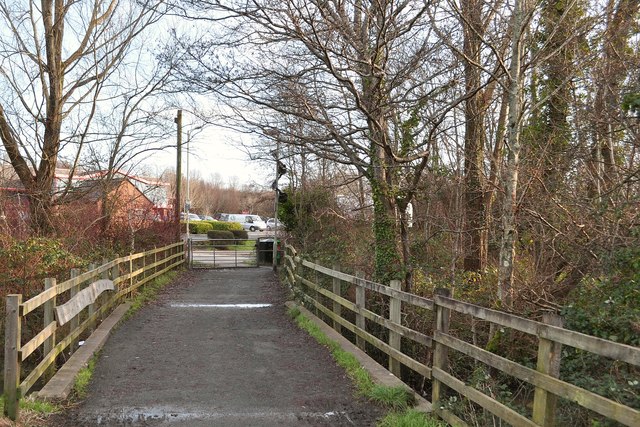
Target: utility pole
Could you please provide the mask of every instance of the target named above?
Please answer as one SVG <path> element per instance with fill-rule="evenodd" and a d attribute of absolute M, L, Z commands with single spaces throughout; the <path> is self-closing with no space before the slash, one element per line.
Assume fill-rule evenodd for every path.
<path fill-rule="evenodd" d="M 174 121 L 177 125 L 177 153 L 176 176 L 176 200 L 174 210 L 175 208 L 175 218 L 177 225 L 177 238 L 179 241 L 181 233 L 180 226 L 181 200 L 181 194 L 182 152 L 182 110 L 177 110 L 177 116 Z"/>
<path fill-rule="evenodd" d="M 275 152 L 275 177 L 276 175 L 274 190 L 275 194 L 274 211 L 274 221 L 275 219 L 274 228 L 273 245 L 272 262 L 273 272 L 277 271 L 277 259 L 278 243 L 277 239 L 278 223 L 278 206 L 279 196 L 278 181 L 280 166 L 280 160 L 279 155 L 280 143 L 278 139 Z"/>
<path fill-rule="evenodd" d="M 186 175 L 187 173 L 186 196 L 185 210 L 186 216 L 186 237 L 188 242 L 190 236 L 189 225 L 190 219 L 189 217 L 191 205 L 190 194 L 190 171 L 189 166 L 190 152 L 189 145 L 191 137 L 190 131 L 187 132 L 186 151 Z"/>

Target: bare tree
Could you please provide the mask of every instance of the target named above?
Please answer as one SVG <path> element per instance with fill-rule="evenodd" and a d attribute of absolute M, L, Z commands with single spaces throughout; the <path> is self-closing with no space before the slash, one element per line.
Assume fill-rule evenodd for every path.
<path fill-rule="evenodd" d="M 132 41 L 160 18 L 164 2 L 160 0 L 129 1 L 120 0 L 81 2 L 58 0 L 45 0 L 41 2 L 27 1 L 0 4 L 0 21 L 6 29 L 0 43 L 0 136 L 12 165 L 29 196 L 32 228 L 38 233 L 50 233 L 53 229 L 51 211 L 53 204 L 53 184 L 57 160 L 67 141 L 70 146 L 78 143 L 73 131 L 85 127 L 94 118 L 95 102 L 115 68 L 119 67 L 126 57 Z"/>
<path fill-rule="evenodd" d="M 517 201 L 521 146 L 520 138 L 522 120 L 523 80 L 522 64 L 524 37 L 526 33 L 531 11 L 527 6 L 527 0 L 515 0 L 514 9 L 512 17 L 511 60 L 509 71 L 508 94 L 509 109 L 507 139 L 506 144 L 508 152 L 507 157 L 507 162 L 504 173 L 504 196 L 502 218 L 502 236 L 500 249 L 498 294 L 500 299 L 508 306 L 511 302 L 514 272 L 514 262 L 516 247 L 517 224 L 516 219 Z"/>
<path fill-rule="evenodd" d="M 296 1 L 291 0 L 276 4 L 271 2 L 197 2 L 197 7 L 216 11 L 213 15 L 224 20 L 227 31 L 206 43 L 202 39 L 188 47 L 192 60 L 184 70 L 196 72 L 188 75 L 189 81 L 197 81 L 197 89 L 217 91 L 223 95 L 232 114 L 225 116 L 230 126 L 260 135 L 275 127 L 280 143 L 303 146 L 306 153 L 351 166 L 367 179 L 373 196 L 377 278 L 384 281 L 398 277 L 411 284 L 411 269 L 408 234 L 405 212 L 428 165 L 431 148 L 441 133 L 448 129 L 447 117 L 463 98 L 451 89 L 459 77 L 455 59 L 433 35 L 428 14 L 429 2 Z M 283 116 L 290 118 L 287 123 L 303 122 L 305 126 L 290 126 L 277 119 Z"/>

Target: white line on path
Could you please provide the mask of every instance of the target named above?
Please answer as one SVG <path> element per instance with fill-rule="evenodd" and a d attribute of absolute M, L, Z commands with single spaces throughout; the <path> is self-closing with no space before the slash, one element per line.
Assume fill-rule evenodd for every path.
<path fill-rule="evenodd" d="M 273 304 L 208 304 L 186 303 L 175 303 L 170 305 L 170 307 L 175 308 L 237 308 L 241 309 L 262 308 L 271 307 Z"/>

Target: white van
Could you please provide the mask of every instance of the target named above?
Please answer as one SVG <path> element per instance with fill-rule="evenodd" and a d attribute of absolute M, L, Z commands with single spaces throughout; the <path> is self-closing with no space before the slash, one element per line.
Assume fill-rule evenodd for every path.
<path fill-rule="evenodd" d="M 251 214 L 223 214 L 220 218 L 224 221 L 241 223 L 245 230 L 254 231 L 265 231 L 267 228 L 267 226 L 260 216 Z"/>

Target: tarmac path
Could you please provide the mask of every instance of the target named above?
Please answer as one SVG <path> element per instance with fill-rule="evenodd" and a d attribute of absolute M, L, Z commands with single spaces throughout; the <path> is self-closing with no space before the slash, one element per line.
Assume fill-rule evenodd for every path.
<path fill-rule="evenodd" d="M 327 350 L 298 328 L 287 315 L 284 307 L 285 291 L 268 267 L 231 270 L 205 270 L 182 273 L 177 282 L 166 289 L 156 302 L 144 308 L 115 330 L 99 356 L 86 399 L 64 414 L 52 418 L 52 426 L 249 426 L 373 426 L 382 414 L 381 409 L 357 397 L 350 381 L 335 363 Z"/>

